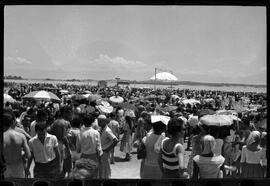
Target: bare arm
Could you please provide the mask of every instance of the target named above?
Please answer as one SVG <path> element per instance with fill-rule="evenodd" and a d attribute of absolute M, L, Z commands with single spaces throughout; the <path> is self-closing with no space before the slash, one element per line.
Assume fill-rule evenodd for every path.
<path fill-rule="evenodd" d="M 163 172 L 163 168 L 162 157 L 162 153 L 160 149 L 158 159 L 158 164 L 161 171 Z"/>
<path fill-rule="evenodd" d="M 77 153 L 80 153 L 81 151 L 81 146 L 80 139 L 80 135 L 78 135 L 76 141 L 76 149 Z"/>
<path fill-rule="evenodd" d="M 30 149 L 27 142 L 26 138 L 23 136 L 23 142 L 22 146 L 23 144 L 23 149 L 27 158 L 30 159 L 31 158 L 31 154 Z"/>
<path fill-rule="evenodd" d="M 28 160 L 26 170 L 29 170 L 33 159 L 34 157 L 33 152 L 31 152 L 31 154 Z"/>
<path fill-rule="evenodd" d="M 176 153 L 178 157 L 179 165 L 180 169 L 184 170 L 185 168 L 184 153 L 184 149 L 182 145 L 179 145 L 176 150 Z"/>

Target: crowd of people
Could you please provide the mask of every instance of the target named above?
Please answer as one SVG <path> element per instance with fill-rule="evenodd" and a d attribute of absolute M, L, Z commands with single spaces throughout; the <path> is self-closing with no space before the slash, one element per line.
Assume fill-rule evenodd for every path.
<path fill-rule="evenodd" d="M 50 84 L 22 84 L 5 82 L 4 87 L 6 93 L 16 99 L 15 103 L 5 102 L 3 115 L 4 137 L 4 143 L 5 177 L 25 178 L 30 177 L 30 168 L 34 161 L 33 178 L 97 178 L 106 179 L 111 178 L 111 164 L 115 164 L 114 150 L 117 144 L 120 143 L 120 151 L 124 153 L 124 161 L 131 161 L 132 148 L 137 148 L 137 158 L 141 160 L 140 177 L 149 179 L 170 178 L 222 178 L 226 177 L 259 178 L 266 177 L 266 127 L 257 124 L 262 122 L 267 116 L 266 94 L 249 92 L 226 92 L 218 91 L 178 89 L 122 88 L 117 86 L 101 88 L 97 86 L 84 85 Z M 226 126 L 210 126 L 203 123 L 200 119 L 204 116 L 216 113 L 221 110 L 230 112 L 236 116 L 232 123 Z M 23 99 L 24 95 L 30 92 L 44 89 L 53 92 L 61 99 L 60 103 L 49 100 Z M 100 109 L 102 101 L 110 104 L 114 108 L 110 111 Z M 123 103 L 112 102 L 109 98 L 113 96 L 123 98 Z M 97 95 L 95 99 L 89 99 L 79 95 L 86 93 Z M 187 164 L 184 159 L 185 151 L 192 151 Z M 184 100 L 198 100 L 195 102 L 185 102 Z M 184 148 L 184 143 L 187 143 L 187 148 Z"/>

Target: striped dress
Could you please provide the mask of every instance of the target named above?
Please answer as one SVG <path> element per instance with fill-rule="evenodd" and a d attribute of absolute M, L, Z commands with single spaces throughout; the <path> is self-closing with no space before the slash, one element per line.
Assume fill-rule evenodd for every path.
<path fill-rule="evenodd" d="M 163 147 L 164 141 L 168 139 L 169 138 L 167 138 L 163 140 L 161 146 L 162 158 L 163 170 L 163 178 L 180 178 L 181 176 L 179 172 L 179 161 L 176 152 L 177 147 L 182 145 L 179 143 L 175 144 L 174 148 L 173 148 L 172 152 L 169 153 L 165 151 Z"/>

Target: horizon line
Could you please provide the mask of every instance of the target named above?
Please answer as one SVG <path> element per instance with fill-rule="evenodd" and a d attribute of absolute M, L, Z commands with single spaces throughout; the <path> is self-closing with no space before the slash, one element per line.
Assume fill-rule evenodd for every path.
<path fill-rule="evenodd" d="M 227 85 L 237 85 L 242 86 L 240 85 L 249 86 L 267 86 L 267 84 L 256 84 L 238 83 L 233 83 L 215 82 L 212 83 L 208 82 L 203 82 L 193 81 L 185 80 L 179 81 L 181 80 L 169 82 L 163 81 L 158 81 L 158 80 L 155 82 L 170 83 L 174 84 L 177 83 L 191 83 L 206 84 L 210 84 Z M 23 79 L 8 79 L 11 80 L 42 80 L 49 81 L 47 80 L 58 81 L 56 80 L 63 81 L 71 80 L 80 81 L 117 81 L 116 79 L 96 79 L 86 78 L 88 79 L 72 78 L 65 79 L 61 78 L 26 78 L 20 77 Z M 154 83 L 154 80 L 136 80 L 120 79 L 119 81 L 123 81 L 140 82 L 150 82 Z M 16 76 L 19 77 L 21 76 Z M 6 79 L 5 77 L 4 80 Z M 8 74 L 7 76 L 9 76 Z"/>

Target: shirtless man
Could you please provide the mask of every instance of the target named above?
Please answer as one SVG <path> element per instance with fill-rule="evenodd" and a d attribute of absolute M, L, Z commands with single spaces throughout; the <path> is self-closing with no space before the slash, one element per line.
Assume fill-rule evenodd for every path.
<path fill-rule="evenodd" d="M 14 113 L 10 110 L 4 110 L 3 115 L 3 119 L 4 135 L 3 140 L 4 138 L 3 152 L 6 163 L 6 170 L 4 174 L 5 177 L 21 178 L 25 178 L 25 173 L 22 156 L 22 150 L 23 150 L 27 158 L 30 158 L 30 151 L 29 147 L 27 143 L 26 137 L 22 134 L 18 132 L 13 129 L 15 122 L 15 117 Z"/>

